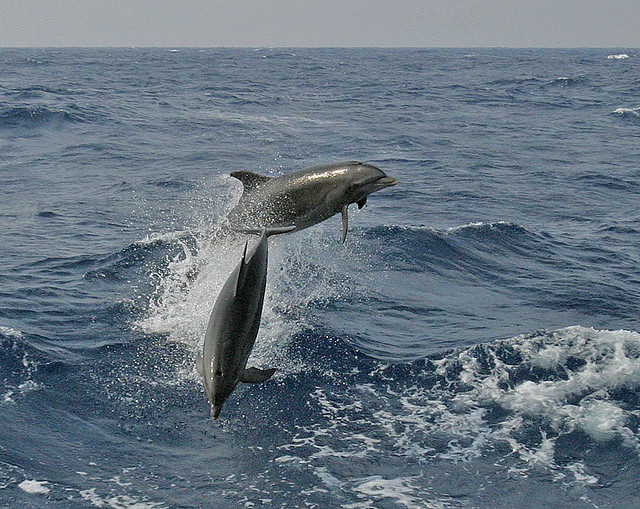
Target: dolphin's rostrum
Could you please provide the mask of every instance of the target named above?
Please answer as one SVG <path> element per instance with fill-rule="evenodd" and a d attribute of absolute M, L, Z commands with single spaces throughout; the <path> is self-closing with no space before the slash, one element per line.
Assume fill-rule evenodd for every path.
<path fill-rule="evenodd" d="M 257 335 L 260 324 L 267 276 L 268 250 L 267 237 L 272 234 L 288 232 L 294 230 L 292 226 L 288 227 L 256 230 L 246 230 L 246 233 L 260 233 L 259 242 L 248 252 L 248 240 L 241 261 L 228 278 L 218 296 L 211 314 L 206 331 L 202 354 L 198 354 L 196 361 L 197 369 L 203 379 L 203 384 L 211 406 L 211 414 L 214 420 L 219 417 L 223 404 L 233 391 L 239 381 L 247 383 L 259 383 L 267 380 L 273 375 L 275 369 L 262 370 L 254 367 L 246 369 L 246 365 Z"/>
<path fill-rule="evenodd" d="M 365 205 L 368 195 L 383 188 L 395 185 L 398 180 L 388 176 L 378 168 L 372 165 L 355 161 L 348 161 L 315 167 L 290 173 L 280 177 L 269 177 L 246 171 L 238 171 L 230 174 L 242 182 L 244 190 L 239 201 L 229 214 L 228 219 L 232 227 L 278 227 L 294 225 L 296 230 L 301 230 L 325 220 L 338 213 L 342 214 L 343 235 L 342 240 L 346 238 L 348 227 L 348 206 L 352 203 L 356 203 L 360 209 Z"/>

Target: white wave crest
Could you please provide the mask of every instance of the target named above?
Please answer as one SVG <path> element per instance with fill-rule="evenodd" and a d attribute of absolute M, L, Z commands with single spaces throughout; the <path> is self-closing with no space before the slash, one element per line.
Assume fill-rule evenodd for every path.
<path fill-rule="evenodd" d="M 50 489 L 46 486 L 47 482 L 45 481 L 39 481 L 35 480 L 25 480 L 18 485 L 19 488 L 28 493 L 35 494 L 46 494 L 50 492 Z"/>
<path fill-rule="evenodd" d="M 15 339 L 22 339 L 24 334 L 20 331 L 10 328 L 12 327 L 0 326 L 0 334 Z"/>
<path fill-rule="evenodd" d="M 640 107 L 632 108 L 628 108 L 620 107 L 613 111 L 613 113 L 619 115 L 623 116 L 627 116 L 640 117 Z"/>
<path fill-rule="evenodd" d="M 462 225 L 447 228 L 446 233 L 454 233 L 460 231 L 469 229 L 473 230 L 476 229 L 489 228 L 493 228 L 508 227 L 517 226 L 516 224 L 506 221 L 499 221 L 487 223 L 481 221 L 479 222 L 472 222 Z"/>
<path fill-rule="evenodd" d="M 630 55 L 626 54 L 612 54 L 607 56 L 607 59 L 612 60 L 619 60 L 628 59 Z"/>

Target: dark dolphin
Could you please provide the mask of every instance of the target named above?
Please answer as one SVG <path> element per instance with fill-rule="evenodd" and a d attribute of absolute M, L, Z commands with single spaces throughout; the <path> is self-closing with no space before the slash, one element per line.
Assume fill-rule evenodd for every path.
<path fill-rule="evenodd" d="M 294 225 L 296 231 L 309 227 L 327 219 L 338 213 L 342 213 L 343 234 L 342 241 L 346 238 L 348 227 L 348 216 L 347 209 L 350 204 L 357 203 L 360 209 L 364 206 L 369 194 L 397 183 L 396 179 L 388 176 L 380 169 L 372 165 L 355 161 L 349 161 L 315 167 L 290 173 L 279 177 L 269 177 L 246 171 L 234 172 L 230 174 L 242 182 L 244 190 L 240 200 L 227 216 L 231 227 L 278 227 Z"/>
<path fill-rule="evenodd" d="M 211 406 L 211 414 L 214 420 L 219 417 L 223 404 L 231 394 L 239 381 L 247 383 L 258 383 L 268 380 L 276 369 L 263 370 L 253 367 L 247 369 L 246 365 L 259 329 L 263 305 L 267 276 L 268 254 L 268 235 L 292 231 L 293 227 L 256 230 L 247 230 L 246 233 L 260 233 L 260 240 L 247 254 L 248 240 L 241 261 L 233 271 L 221 289 L 213 308 L 206 331 L 202 354 L 198 354 L 196 361 L 197 370 L 203 378 L 203 384 Z"/>

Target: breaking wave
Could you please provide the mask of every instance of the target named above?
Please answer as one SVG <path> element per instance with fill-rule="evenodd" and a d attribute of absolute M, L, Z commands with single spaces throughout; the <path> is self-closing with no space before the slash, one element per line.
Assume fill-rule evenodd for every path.
<path fill-rule="evenodd" d="M 542 470 L 557 483 L 598 486 L 603 466 L 593 462 L 591 450 L 601 445 L 627 452 L 638 460 L 640 456 L 640 416 L 637 403 L 640 392 L 640 334 L 628 331 L 602 331 L 577 326 L 550 332 L 544 331 L 435 355 L 409 365 L 372 363 L 356 361 L 343 368 L 338 391 L 331 383 L 310 391 L 311 402 L 322 417 L 302 427 L 291 441 L 276 447 L 280 454 L 275 461 L 284 470 L 310 470 L 330 483 L 341 483 L 345 488 L 358 489 L 353 480 L 341 481 L 340 468 L 346 468 L 350 459 L 374 458 L 383 453 L 389 460 L 414 465 L 443 461 L 454 465 L 477 461 L 498 465 L 510 474 L 525 477 Z M 419 475 L 419 469 L 407 467 L 407 476 Z M 323 468 L 328 464 L 336 464 L 335 470 Z M 409 489 L 407 495 L 419 495 Z"/>

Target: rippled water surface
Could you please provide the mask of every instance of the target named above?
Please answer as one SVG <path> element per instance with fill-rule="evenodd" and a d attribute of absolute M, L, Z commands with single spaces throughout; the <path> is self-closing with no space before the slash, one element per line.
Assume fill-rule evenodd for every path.
<path fill-rule="evenodd" d="M 466 50 L 2 49 L 0 53 L 0 478 L 0 506 L 156 508 L 191 507 L 504 508 L 518 507 L 625 508 L 640 505 L 640 247 L 640 54 L 635 50 Z M 214 423 L 194 363 L 216 295 L 243 252 L 243 241 L 214 235 L 242 189 L 228 173 L 243 169 L 273 176 L 314 165 L 350 159 L 371 162 L 399 180 L 399 185 L 371 195 L 365 208 L 350 207 L 350 233 L 342 245 L 339 216 L 301 232 L 271 238 L 269 274 L 262 324 L 250 363 L 279 370 L 267 383 L 238 387 Z"/>

